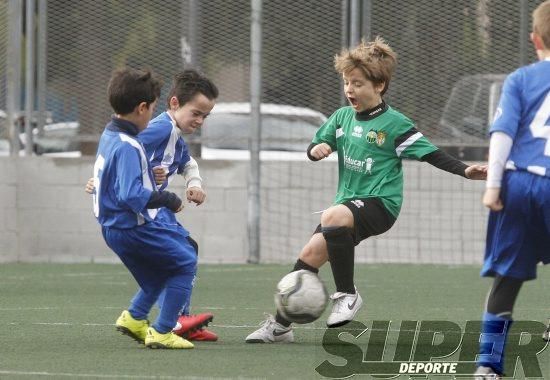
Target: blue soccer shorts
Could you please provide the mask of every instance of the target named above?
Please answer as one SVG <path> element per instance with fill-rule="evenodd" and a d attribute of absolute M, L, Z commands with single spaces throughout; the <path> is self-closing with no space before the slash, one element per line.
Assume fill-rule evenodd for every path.
<path fill-rule="evenodd" d="M 501 197 L 504 207 L 500 212 L 491 212 L 489 216 L 484 264 L 481 272 L 482 276 L 492 276 L 498 274 L 523 280 L 536 279 L 537 264 L 541 262 L 545 264 L 550 263 L 550 178 L 537 175 L 524 171 L 506 171 L 502 182 Z"/>
<path fill-rule="evenodd" d="M 155 222 L 149 222 L 131 229 L 102 228 L 102 232 L 107 245 L 116 253 L 135 278 L 139 285 L 145 292 L 157 290 L 163 287 L 167 279 L 177 274 L 196 274 L 197 256 L 194 248 L 187 238 L 188 232 L 180 225 L 171 225 Z"/>

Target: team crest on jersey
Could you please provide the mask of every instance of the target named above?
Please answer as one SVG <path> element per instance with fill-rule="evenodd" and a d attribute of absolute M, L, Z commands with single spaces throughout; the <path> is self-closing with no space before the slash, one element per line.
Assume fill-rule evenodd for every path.
<path fill-rule="evenodd" d="M 376 138 L 376 144 L 379 146 L 383 145 L 385 141 L 386 135 L 386 133 L 382 132 L 378 132 Z"/>
<path fill-rule="evenodd" d="M 373 130 L 372 130 L 368 132 L 366 136 L 366 139 L 368 143 L 375 143 L 377 139 L 377 132 Z"/>
<path fill-rule="evenodd" d="M 362 137 L 363 129 L 361 126 L 355 126 L 352 133 L 352 136 L 360 138 Z"/>

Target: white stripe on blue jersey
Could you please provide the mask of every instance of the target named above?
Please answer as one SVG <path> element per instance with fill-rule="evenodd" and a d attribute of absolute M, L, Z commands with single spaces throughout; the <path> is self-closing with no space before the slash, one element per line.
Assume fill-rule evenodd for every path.
<path fill-rule="evenodd" d="M 94 172 L 94 182 L 96 189 L 94 196 L 94 211 L 101 226 L 125 229 L 134 227 L 155 219 L 159 209 L 147 209 L 146 206 L 153 190 L 153 181 L 143 146 L 133 137 L 125 133 L 115 130 L 111 130 L 107 126 L 100 139 Z M 112 124 L 116 125 L 124 122 L 113 120 Z"/>
<path fill-rule="evenodd" d="M 159 190 L 165 189 L 176 174 L 181 174 L 185 165 L 190 159 L 187 145 L 184 140 L 179 129 L 174 121 L 167 112 L 164 112 L 149 122 L 148 127 L 137 136 L 142 143 L 150 160 L 151 167 L 162 166 L 168 170 L 168 181 L 159 187 Z"/>

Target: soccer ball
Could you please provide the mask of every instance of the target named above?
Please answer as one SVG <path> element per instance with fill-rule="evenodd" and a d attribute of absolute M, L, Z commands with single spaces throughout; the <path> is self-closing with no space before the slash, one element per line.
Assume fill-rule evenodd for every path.
<path fill-rule="evenodd" d="M 318 276 L 310 271 L 306 270 L 300 270 L 289 273 L 281 279 L 277 286 L 277 290 L 275 294 L 275 304 L 280 314 L 289 321 L 301 324 L 312 322 L 319 318 L 325 309 L 328 301 L 328 294 L 324 285 Z"/>

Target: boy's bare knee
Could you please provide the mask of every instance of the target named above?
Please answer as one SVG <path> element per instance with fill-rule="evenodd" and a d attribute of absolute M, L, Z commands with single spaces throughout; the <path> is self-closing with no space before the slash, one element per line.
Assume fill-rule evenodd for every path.
<path fill-rule="evenodd" d="M 339 206 L 334 206 L 324 211 L 321 217 L 321 226 L 345 226 L 349 227 L 353 225 L 353 216 L 350 211 L 347 207 L 342 205 L 337 205 Z"/>

